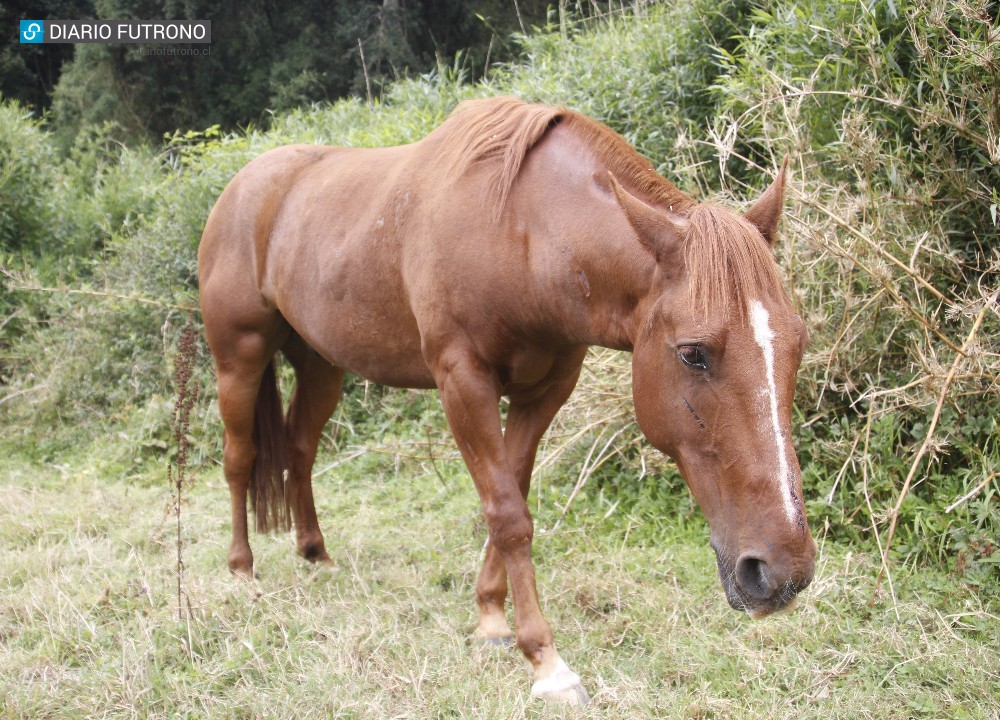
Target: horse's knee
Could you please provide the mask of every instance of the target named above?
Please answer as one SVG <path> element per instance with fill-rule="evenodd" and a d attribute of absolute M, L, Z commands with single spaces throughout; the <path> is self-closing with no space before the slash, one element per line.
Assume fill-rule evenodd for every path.
<path fill-rule="evenodd" d="M 531 543 L 533 536 L 533 522 L 526 505 L 523 501 L 515 504 L 492 504 L 487 506 L 485 514 L 489 533 L 489 540 L 502 555 L 509 551 L 520 548 Z"/>

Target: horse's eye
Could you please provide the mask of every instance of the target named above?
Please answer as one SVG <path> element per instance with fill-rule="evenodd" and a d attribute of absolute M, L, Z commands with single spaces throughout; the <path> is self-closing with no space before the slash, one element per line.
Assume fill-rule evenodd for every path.
<path fill-rule="evenodd" d="M 688 345 L 679 347 L 678 354 L 682 362 L 689 367 L 700 370 L 708 370 L 708 358 L 701 345 Z"/>

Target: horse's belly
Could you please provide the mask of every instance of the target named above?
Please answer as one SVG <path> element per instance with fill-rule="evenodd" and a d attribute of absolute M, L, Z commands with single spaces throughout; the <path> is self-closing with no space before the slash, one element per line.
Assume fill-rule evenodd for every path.
<path fill-rule="evenodd" d="M 336 215 L 325 219 L 316 219 L 284 228 L 284 233 L 271 244 L 279 250 L 270 257 L 265 293 L 295 330 L 314 350 L 331 363 L 380 384 L 402 387 L 428 388 L 436 385 L 421 353 L 421 338 L 396 265 L 398 250 L 377 233 L 366 230 L 366 223 L 354 219 L 361 227 L 353 227 Z"/>
<path fill-rule="evenodd" d="M 419 334 L 415 323 L 406 311 L 395 314 L 383 307 L 379 309 L 356 303 L 333 303 L 322 307 L 314 306 L 297 310 L 281 309 L 286 319 L 309 346 L 330 363 L 377 383 L 396 387 L 419 388 L 434 388 L 435 384 L 433 377 L 423 358 Z"/>
<path fill-rule="evenodd" d="M 435 388 L 435 381 L 421 353 L 420 340 L 415 328 L 410 332 L 396 323 L 387 323 L 367 318 L 362 315 L 350 320 L 333 334 L 326 346 L 329 361 L 371 381 L 388 386 L 414 388 Z"/>

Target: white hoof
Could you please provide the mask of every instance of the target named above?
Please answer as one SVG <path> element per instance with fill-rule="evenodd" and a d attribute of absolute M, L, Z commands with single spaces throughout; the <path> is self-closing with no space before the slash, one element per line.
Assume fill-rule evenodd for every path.
<path fill-rule="evenodd" d="M 531 693 L 532 697 L 539 698 L 546 702 L 585 706 L 589 701 L 589 696 L 581 683 L 580 677 L 570 669 L 561 659 L 554 672 L 548 676 L 537 681 L 532 686 Z"/>

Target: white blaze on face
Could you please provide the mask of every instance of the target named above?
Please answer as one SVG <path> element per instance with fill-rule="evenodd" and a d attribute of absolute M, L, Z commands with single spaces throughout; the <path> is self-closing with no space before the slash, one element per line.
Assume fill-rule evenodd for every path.
<path fill-rule="evenodd" d="M 779 419 L 777 391 L 775 377 L 773 340 L 775 336 L 769 324 L 769 313 L 759 300 L 755 299 L 750 302 L 750 318 L 755 341 L 762 351 L 764 356 L 767 387 L 762 389 L 762 395 L 766 395 L 769 401 L 770 417 L 776 449 L 779 473 L 779 481 L 787 517 L 793 524 L 796 520 L 797 510 L 793 500 L 792 477 L 788 457 L 787 439 L 781 429 Z"/>

